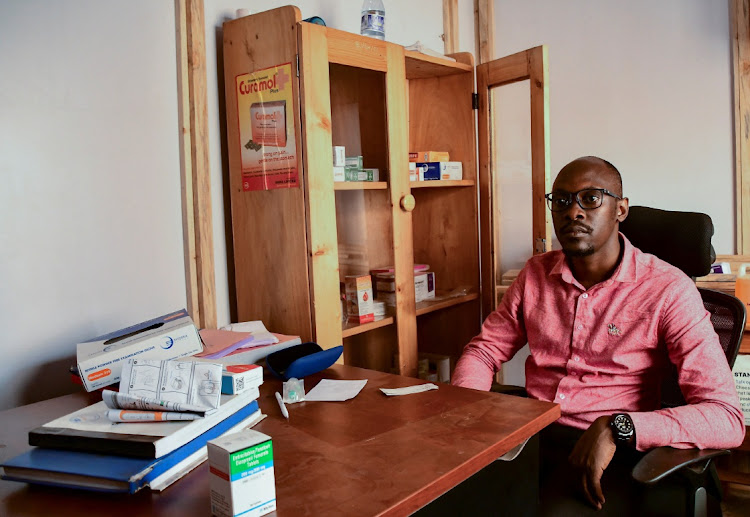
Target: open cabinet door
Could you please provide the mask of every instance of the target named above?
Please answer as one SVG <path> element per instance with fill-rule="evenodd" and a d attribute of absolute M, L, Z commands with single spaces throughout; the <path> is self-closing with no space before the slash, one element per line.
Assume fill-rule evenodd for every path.
<path fill-rule="evenodd" d="M 532 218 L 532 247 L 534 255 L 550 250 L 552 233 L 551 216 L 546 209 L 544 196 L 550 187 L 548 52 L 546 46 L 540 46 L 482 64 L 477 66 L 479 177 L 481 253 L 482 319 L 486 318 L 497 306 L 499 281 L 501 276 L 499 226 L 502 210 L 497 193 L 498 176 L 495 169 L 497 149 L 491 90 L 508 84 L 529 80 L 530 95 Z"/>

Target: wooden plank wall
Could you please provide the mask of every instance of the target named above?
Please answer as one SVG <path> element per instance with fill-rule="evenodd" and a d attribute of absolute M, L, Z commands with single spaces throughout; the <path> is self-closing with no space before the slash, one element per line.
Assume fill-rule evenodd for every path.
<path fill-rule="evenodd" d="M 187 308 L 196 325 L 200 328 L 216 328 L 217 323 L 210 181 L 206 82 L 205 31 L 203 0 L 175 0 L 175 7 L 178 56 L 178 74 L 181 172 L 183 208 L 184 247 L 186 276 Z"/>
<path fill-rule="evenodd" d="M 735 167 L 736 179 L 736 232 L 737 252 L 743 254 L 750 253 L 750 0 L 732 0 L 731 8 L 732 24 L 732 41 L 734 96 Z"/>
<path fill-rule="evenodd" d="M 446 55 L 455 53 L 459 51 L 458 0 L 443 0 L 443 27 L 444 31 L 443 35 L 444 45 L 444 53 Z"/>

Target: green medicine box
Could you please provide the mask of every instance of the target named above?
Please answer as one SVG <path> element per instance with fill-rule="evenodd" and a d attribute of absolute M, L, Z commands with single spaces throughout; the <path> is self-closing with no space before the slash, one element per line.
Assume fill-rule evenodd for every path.
<path fill-rule="evenodd" d="M 209 441 L 207 445 L 210 476 L 211 514 L 223 517 L 232 517 L 240 515 L 244 517 L 258 517 L 274 511 L 276 507 L 276 500 L 272 441 L 270 437 L 257 431 L 249 429 L 234 433 Z"/>

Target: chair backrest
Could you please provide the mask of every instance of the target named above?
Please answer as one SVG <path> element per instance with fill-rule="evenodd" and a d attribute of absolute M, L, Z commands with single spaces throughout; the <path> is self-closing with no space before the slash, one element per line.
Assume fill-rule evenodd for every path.
<path fill-rule="evenodd" d="M 699 288 L 704 305 L 710 314 L 711 321 L 715 330 L 719 337 L 720 343 L 725 353 L 730 368 L 733 366 L 739 350 L 743 336 L 746 322 L 746 309 L 744 303 L 734 296 L 726 293 L 709 289 Z"/>
<path fill-rule="evenodd" d="M 643 251 L 654 255 L 682 270 L 687 276 L 696 277 L 708 274 L 715 257 L 711 244 L 711 240 L 714 230 L 711 218 L 705 213 L 669 211 L 640 206 L 632 206 L 625 221 L 620 224 L 620 231 L 630 240 L 632 244 Z"/>
<path fill-rule="evenodd" d="M 682 270 L 687 276 L 696 277 L 708 274 L 715 257 L 711 243 L 713 232 L 713 225 L 710 216 L 701 213 L 668 211 L 633 205 L 626 220 L 620 224 L 620 230 L 633 244 L 644 252 L 652 254 Z M 708 312 L 730 367 L 734 364 L 743 335 L 746 318 L 746 311 L 743 302 L 728 293 L 699 288 L 704 305 Z M 662 406 L 673 407 L 686 404 L 677 382 L 676 372 L 673 365 L 662 386 Z"/>
<path fill-rule="evenodd" d="M 743 337 L 746 320 L 746 310 L 744 304 L 739 299 L 732 295 L 718 291 L 702 288 L 698 288 L 702 298 L 704 306 L 710 315 L 711 322 L 717 334 L 729 366 L 733 367 Z M 670 364 L 670 371 L 662 383 L 662 407 L 674 407 L 687 404 L 677 382 L 677 373 L 674 366 Z"/>

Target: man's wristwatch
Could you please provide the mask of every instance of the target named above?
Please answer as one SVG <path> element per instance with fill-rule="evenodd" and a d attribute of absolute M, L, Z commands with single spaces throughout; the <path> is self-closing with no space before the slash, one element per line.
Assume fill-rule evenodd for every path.
<path fill-rule="evenodd" d="M 616 444 L 630 444 L 634 443 L 635 433 L 634 423 L 629 415 L 622 413 L 613 414 L 610 423 L 610 427 L 612 431 Z"/>

